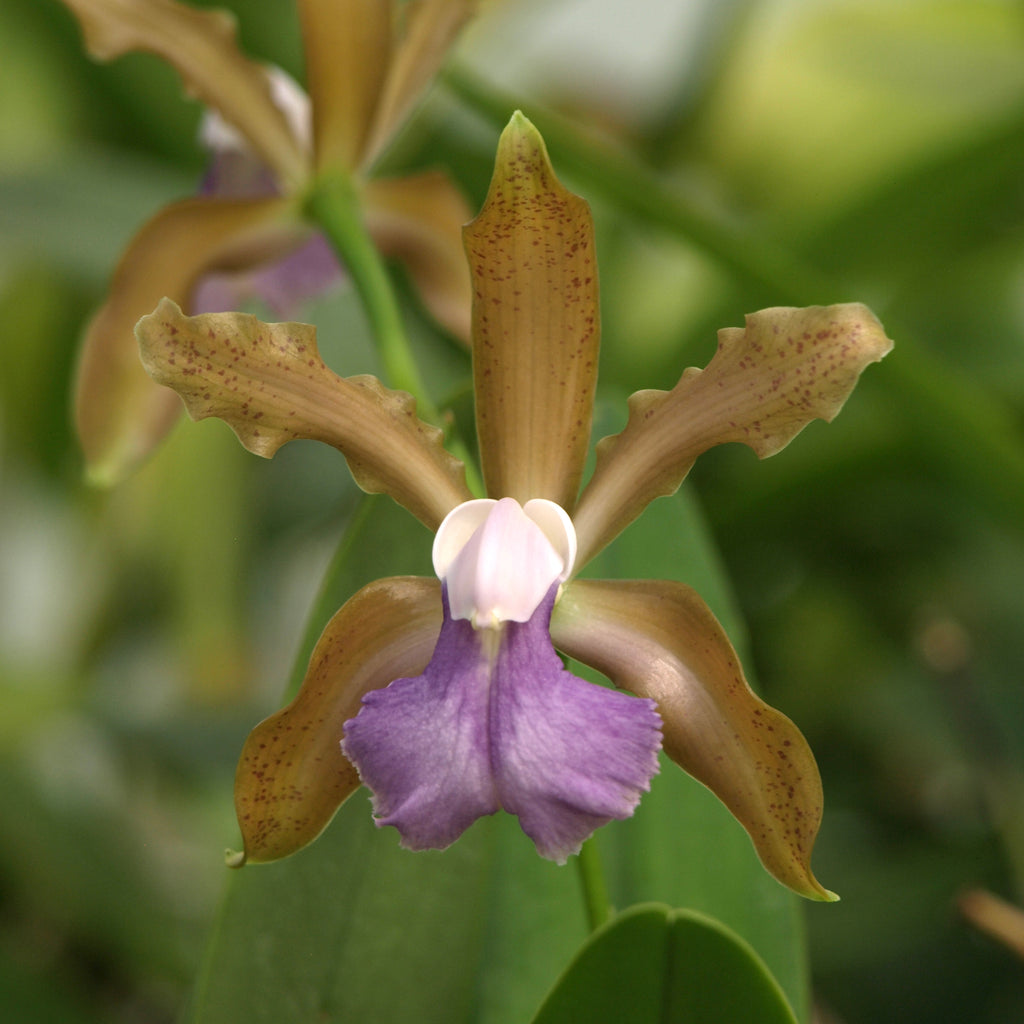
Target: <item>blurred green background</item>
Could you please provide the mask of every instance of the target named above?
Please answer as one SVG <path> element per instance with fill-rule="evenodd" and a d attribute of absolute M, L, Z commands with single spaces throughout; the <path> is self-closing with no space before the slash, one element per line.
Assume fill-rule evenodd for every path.
<path fill-rule="evenodd" d="M 867 375 L 834 425 L 814 424 L 782 455 L 760 465 L 747 448 L 722 448 L 703 457 L 687 485 L 704 509 L 748 626 L 753 669 L 768 700 L 798 722 L 819 758 L 827 801 L 815 872 L 844 902 L 806 908 L 819 1024 L 1024 1021 L 1024 964 L 957 913 L 958 895 L 981 886 L 1019 904 L 1024 897 L 1024 550 L 1024 7 L 1008 0 L 766 0 L 755 2 L 540 0 L 489 4 L 458 50 L 456 75 L 436 88 L 389 158 L 395 164 L 447 163 L 477 206 L 486 189 L 498 128 L 514 104 L 536 121 L 567 184 L 591 200 L 597 220 L 604 325 L 601 394 L 611 408 L 637 387 L 671 387 L 684 367 L 709 360 L 716 330 L 763 306 L 864 300 L 884 321 L 897 350 Z M 237 751 L 252 724 L 277 705 L 318 581 L 358 497 L 337 453 L 299 443 L 266 464 L 244 452 L 221 423 L 185 424 L 137 476 L 108 494 L 88 488 L 67 413 L 77 340 L 125 242 L 149 213 L 195 189 L 205 158 L 194 140 L 200 112 L 165 66 L 139 55 L 100 67 L 85 58 L 76 24 L 57 0 L 5 0 L 0 15 L 0 367 L 0 1004 L 13 1022 L 173 1021 L 196 971 L 224 880 L 220 848 L 236 842 L 230 789 Z M 233 0 L 245 49 L 302 76 L 296 14 L 277 0 Z M 327 360 L 342 374 L 376 368 L 353 297 L 342 291 L 311 309 Z M 436 382 L 464 378 L 465 358 L 409 306 Z"/>

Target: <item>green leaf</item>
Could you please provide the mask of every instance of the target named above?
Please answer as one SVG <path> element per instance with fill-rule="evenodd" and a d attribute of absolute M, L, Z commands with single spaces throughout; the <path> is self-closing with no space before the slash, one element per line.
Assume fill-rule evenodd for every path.
<path fill-rule="evenodd" d="M 478 968 L 484 921 L 485 890 L 491 837 L 477 829 L 445 854 L 414 855 L 400 849 L 394 834 L 373 828 L 365 792 L 350 799 L 321 840 L 307 850 L 275 865 L 246 867 L 233 877 L 190 1018 L 197 1023 L 244 1019 L 252 1024 L 285 1024 L 302 1021 L 464 1021 Z"/>
<path fill-rule="evenodd" d="M 697 913 L 654 904 L 632 907 L 594 934 L 569 967 L 534 1019 L 534 1024 L 620 1024 L 668 1024 L 673 1021 L 688 1024 L 794 1024 L 796 1020 L 779 987 L 751 947 L 721 923 Z"/>
<path fill-rule="evenodd" d="M 573 870 L 540 860 L 512 817 L 503 815 L 478 822 L 447 852 L 414 853 L 401 849 L 394 831 L 374 827 L 364 790 L 348 800 L 321 839 L 295 856 L 274 864 L 247 867 L 233 874 L 187 1020 L 199 1024 L 245 1019 L 249 1024 L 292 1024 L 367 1021 L 426 1024 L 508 1024 L 525 1021 L 586 935 Z"/>

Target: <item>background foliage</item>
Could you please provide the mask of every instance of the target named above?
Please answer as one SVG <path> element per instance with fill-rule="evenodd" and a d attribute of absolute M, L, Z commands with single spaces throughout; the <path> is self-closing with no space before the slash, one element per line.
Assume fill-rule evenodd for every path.
<path fill-rule="evenodd" d="M 1024 701 L 1020 697 L 1024 498 L 1024 11 L 1010 0 L 781 0 L 629 4 L 493 3 L 459 48 L 458 76 L 439 86 L 389 158 L 397 165 L 449 163 L 476 205 L 483 196 L 507 99 L 536 121 L 567 184 L 591 200 L 597 218 L 604 324 L 600 434 L 619 429 L 624 396 L 639 387 L 672 386 L 684 366 L 708 361 L 717 329 L 764 305 L 864 300 L 876 310 L 898 347 L 870 371 L 834 425 L 813 424 L 785 453 L 760 465 L 746 448 L 708 453 L 684 489 L 684 519 L 658 521 L 608 553 L 631 567 L 661 557 L 672 528 L 711 532 L 733 592 L 705 593 L 743 647 L 734 606 L 746 621 L 747 659 L 767 699 L 798 721 L 819 758 L 828 801 L 815 872 L 844 902 L 804 908 L 817 1019 L 855 1024 L 967 1021 L 996 1024 L 1024 1019 L 1022 965 L 957 914 L 958 894 L 980 885 L 1018 903 L 1024 896 Z M 18 1021 L 172 1021 L 190 992 L 225 885 L 219 849 L 236 841 L 230 794 L 235 758 L 249 727 L 278 704 L 325 566 L 361 500 L 335 452 L 292 444 L 268 464 L 244 453 L 221 423 L 185 424 L 136 478 L 108 495 L 86 488 L 66 409 L 76 341 L 122 246 L 149 212 L 195 188 L 204 160 L 194 141 L 199 112 L 166 68 L 142 56 L 99 67 L 84 58 L 76 25 L 56 0 L 8 0 L 0 9 L 0 35 L 11 41 L 0 68 L 0 791 L 0 1004 Z M 245 48 L 302 76 L 295 14 L 273 0 L 230 0 Z M 342 374 L 375 368 L 356 304 L 343 292 L 312 309 L 326 359 Z M 719 827 L 685 817 L 675 830 L 652 826 L 645 878 L 669 880 L 693 844 L 717 844 Z M 409 305 L 437 393 L 464 383 L 464 358 Z M 496 915 L 515 920 L 510 885 L 554 886 L 546 871 L 510 860 L 485 879 Z M 743 901 L 723 910 L 712 880 L 659 895 L 622 884 L 617 899 L 672 899 L 740 921 Z M 553 976 L 486 978 L 485 1008 L 518 991 L 544 993 Z M 712 588 L 718 573 L 679 556 L 681 579 Z M 557 930 L 583 927 L 559 915 L 557 924 L 528 922 L 560 950 Z M 770 963 L 785 988 L 799 989 L 801 964 Z M 614 833 L 601 843 L 613 877 L 625 878 Z M 429 539 L 407 519 L 410 549 Z M 361 796 L 344 812 L 368 817 Z M 490 824 L 469 842 L 487 848 Z"/>

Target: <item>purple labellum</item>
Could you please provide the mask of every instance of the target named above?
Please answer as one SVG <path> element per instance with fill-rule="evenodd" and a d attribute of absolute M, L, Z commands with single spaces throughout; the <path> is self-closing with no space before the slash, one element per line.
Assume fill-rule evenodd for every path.
<path fill-rule="evenodd" d="M 542 856 L 563 863 L 601 824 L 629 817 L 658 769 L 657 754 L 661 744 L 661 722 L 653 702 L 589 683 L 567 672 L 551 643 L 548 628 L 557 588 L 555 584 L 527 623 L 508 622 L 497 628 L 475 629 L 468 620 L 452 619 L 445 592 L 443 624 L 433 658 L 421 676 L 401 679 L 364 696 L 361 712 L 346 724 L 343 748 L 372 792 L 377 825 L 395 825 L 406 848 L 446 848 L 477 818 L 502 808 L 516 815 Z"/>
<path fill-rule="evenodd" d="M 322 296 L 342 282 L 344 273 L 323 235 L 315 234 L 298 248 L 280 260 L 237 272 L 217 272 L 205 275 L 196 286 L 191 305 L 195 312 L 222 312 L 242 307 L 255 297 L 261 300 L 277 318 L 284 320 L 293 319 L 307 302 Z"/>

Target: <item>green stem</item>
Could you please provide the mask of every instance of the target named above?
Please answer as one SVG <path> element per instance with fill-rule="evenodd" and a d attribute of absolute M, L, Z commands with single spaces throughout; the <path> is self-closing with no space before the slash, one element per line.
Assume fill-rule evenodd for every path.
<path fill-rule="evenodd" d="M 416 397 L 421 416 L 437 424 L 440 416 L 428 398 L 410 349 L 399 305 L 384 263 L 365 227 L 357 194 L 350 180 L 341 174 L 321 177 L 307 197 L 305 207 L 307 215 L 321 228 L 343 263 L 359 294 L 384 365 L 384 372 L 390 387 L 409 392 Z"/>
<path fill-rule="evenodd" d="M 594 840 L 590 839 L 584 843 L 576 860 L 589 927 L 593 932 L 609 920 L 612 915 L 612 910 L 600 860 Z"/>
<path fill-rule="evenodd" d="M 345 174 L 337 173 L 320 178 L 306 197 L 305 213 L 323 232 L 345 267 L 358 292 L 382 360 L 385 379 L 390 387 L 410 393 L 416 399 L 418 415 L 424 420 L 445 429 L 450 450 L 464 463 L 468 487 L 477 496 L 483 495 L 484 488 L 474 461 L 460 437 L 446 429 L 448 424 L 430 398 L 412 354 L 398 301 L 386 267 L 364 224 L 358 196 L 351 180 Z"/>

